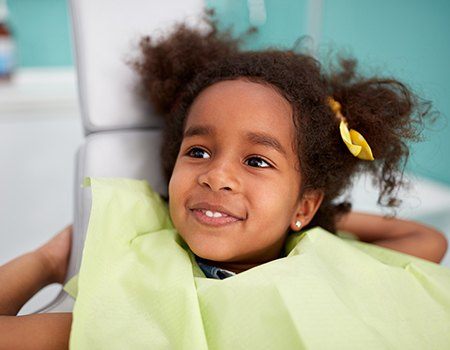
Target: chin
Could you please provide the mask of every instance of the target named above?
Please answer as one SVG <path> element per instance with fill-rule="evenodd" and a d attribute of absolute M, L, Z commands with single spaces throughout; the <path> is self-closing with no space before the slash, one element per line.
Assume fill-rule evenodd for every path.
<path fill-rule="evenodd" d="M 197 256 L 208 260 L 215 261 L 219 262 L 232 260 L 234 258 L 234 254 L 232 254 L 227 250 L 217 249 L 217 247 L 213 247 L 206 245 L 202 245 L 188 244 L 192 252 Z"/>

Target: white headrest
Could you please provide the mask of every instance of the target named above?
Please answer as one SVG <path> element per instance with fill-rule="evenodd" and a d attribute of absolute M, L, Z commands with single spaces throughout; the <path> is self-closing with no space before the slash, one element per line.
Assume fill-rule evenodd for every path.
<path fill-rule="evenodd" d="M 174 22 L 186 21 L 190 23 L 197 23 L 203 8 L 203 0 L 166 0 L 162 1 L 142 0 L 71 0 L 72 19 L 74 36 L 80 101 L 83 122 L 86 133 L 90 133 L 95 131 L 142 127 L 159 127 L 163 124 L 152 111 L 150 106 L 137 94 L 138 76 L 126 62 L 137 57 L 140 38 L 145 35 L 156 34 L 163 32 L 164 28 L 170 27 Z"/>

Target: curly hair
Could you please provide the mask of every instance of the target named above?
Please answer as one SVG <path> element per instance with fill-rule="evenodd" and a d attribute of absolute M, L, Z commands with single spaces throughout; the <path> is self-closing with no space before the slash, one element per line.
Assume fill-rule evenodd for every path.
<path fill-rule="evenodd" d="M 369 172 L 380 189 L 378 204 L 391 208 L 398 207 L 401 202 L 395 195 L 400 186 L 407 184 L 402 175 L 409 155 L 407 141 L 420 141 L 425 117 L 430 114 L 431 103 L 420 99 L 405 84 L 389 77 L 363 77 L 356 71 L 357 61 L 352 58 L 339 58 L 337 66 L 326 71 L 314 57 L 291 49 L 284 50 L 268 49 L 257 51 L 247 51 L 241 48 L 243 38 L 233 38 L 229 31 L 218 31 L 216 22 L 207 17 L 207 30 L 193 29 L 184 24 L 177 24 L 169 34 L 156 40 L 150 37 L 143 38 L 140 44 L 142 56 L 134 62 L 134 67 L 141 76 L 146 97 L 166 120 L 165 135 L 162 150 L 163 169 L 168 182 L 172 174 L 182 140 L 185 122 L 190 106 L 201 91 L 215 83 L 226 80 L 243 79 L 273 85 L 292 106 L 294 123 L 296 130 L 296 144 L 302 180 L 301 195 L 309 190 L 322 190 L 325 196 L 316 214 L 308 226 L 320 226 L 332 233 L 336 233 L 336 220 L 343 214 L 351 211 L 351 204 L 347 198 L 338 203 L 339 196 L 345 195 L 357 173 Z M 362 133 L 371 146 L 376 161 L 371 162 L 363 161 L 351 155 L 339 135 L 339 121 L 327 103 L 328 95 L 339 102 L 350 127 Z"/>

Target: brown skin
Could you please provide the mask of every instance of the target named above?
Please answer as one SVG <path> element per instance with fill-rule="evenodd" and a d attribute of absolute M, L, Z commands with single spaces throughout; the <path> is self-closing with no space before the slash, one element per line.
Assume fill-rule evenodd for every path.
<path fill-rule="evenodd" d="M 361 241 L 370 243 L 428 260 L 437 263 L 441 262 L 448 248 L 448 243 L 445 235 L 435 229 L 417 222 L 393 218 L 386 218 L 372 214 L 352 212 L 341 218 L 337 223 L 338 230 L 355 233 Z"/>
<path fill-rule="evenodd" d="M 37 314 L 15 317 L 23 305 L 38 291 L 45 286 L 52 283 L 62 283 L 66 273 L 71 243 L 72 226 L 68 226 L 48 242 L 36 250 L 21 256 L 0 267 L 0 318 L 0 350 L 7 349 L 67 349 L 72 319 L 72 313 Z"/>
<path fill-rule="evenodd" d="M 194 253 L 218 266 L 238 273 L 279 257 L 289 228 L 297 230 L 295 223 L 298 219 L 305 225 L 311 220 L 321 203 L 323 196 L 319 190 L 299 198 L 301 177 L 298 167 L 297 155 L 293 146 L 295 139 L 291 105 L 272 86 L 243 80 L 221 81 L 205 89 L 197 98 L 191 107 L 184 132 L 197 129 L 196 135 L 184 137 L 169 185 L 170 213 L 175 226 Z M 225 225 L 211 226 L 198 221 L 192 210 L 203 202 L 224 206 L 229 211 L 242 219 Z M 248 133 L 263 134 L 276 140 L 284 149 L 283 153 L 266 144 L 252 142 L 248 137 Z M 198 127 L 208 127 L 211 134 L 199 133 Z"/>

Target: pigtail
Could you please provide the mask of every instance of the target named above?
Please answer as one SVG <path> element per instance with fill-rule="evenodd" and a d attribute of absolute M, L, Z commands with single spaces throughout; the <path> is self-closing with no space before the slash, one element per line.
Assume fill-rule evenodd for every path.
<path fill-rule="evenodd" d="M 135 69 L 141 77 L 142 84 L 146 98 L 151 102 L 157 112 L 167 116 L 177 103 L 180 94 L 183 90 L 192 80 L 196 76 L 213 62 L 219 59 L 237 52 L 241 39 L 232 38 L 230 31 L 219 32 L 216 23 L 213 18 L 214 12 L 209 9 L 203 19 L 206 25 L 201 29 L 191 28 L 183 23 L 176 25 L 169 34 L 159 38 L 147 36 L 140 41 L 141 58 L 133 63 Z"/>
<path fill-rule="evenodd" d="M 396 196 L 399 188 L 409 184 L 404 180 L 403 174 L 409 155 L 408 142 L 422 140 L 421 134 L 424 128 L 426 117 L 434 116 L 430 112 L 432 104 L 428 101 L 422 101 L 404 84 L 392 78 L 380 78 L 376 77 L 368 78 L 361 77 L 356 70 L 356 61 L 352 59 L 340 59 L 340 68 L 328 77 L 329 94 L 341 103 L 343 114 L 346 118 L 350 127 L 362 133 L 371 147 L 375 158 L 373 162 L 360 160 L 345 151 L 345 146 L 341 147 L 343 154 L 353 162 L 356 162 L 361 172 L 370 172 L 373 176 L 373 183 L 380 189 L 378 203 L 383 206 L 394 208 L 399 206 L 401 202 Z"/>

